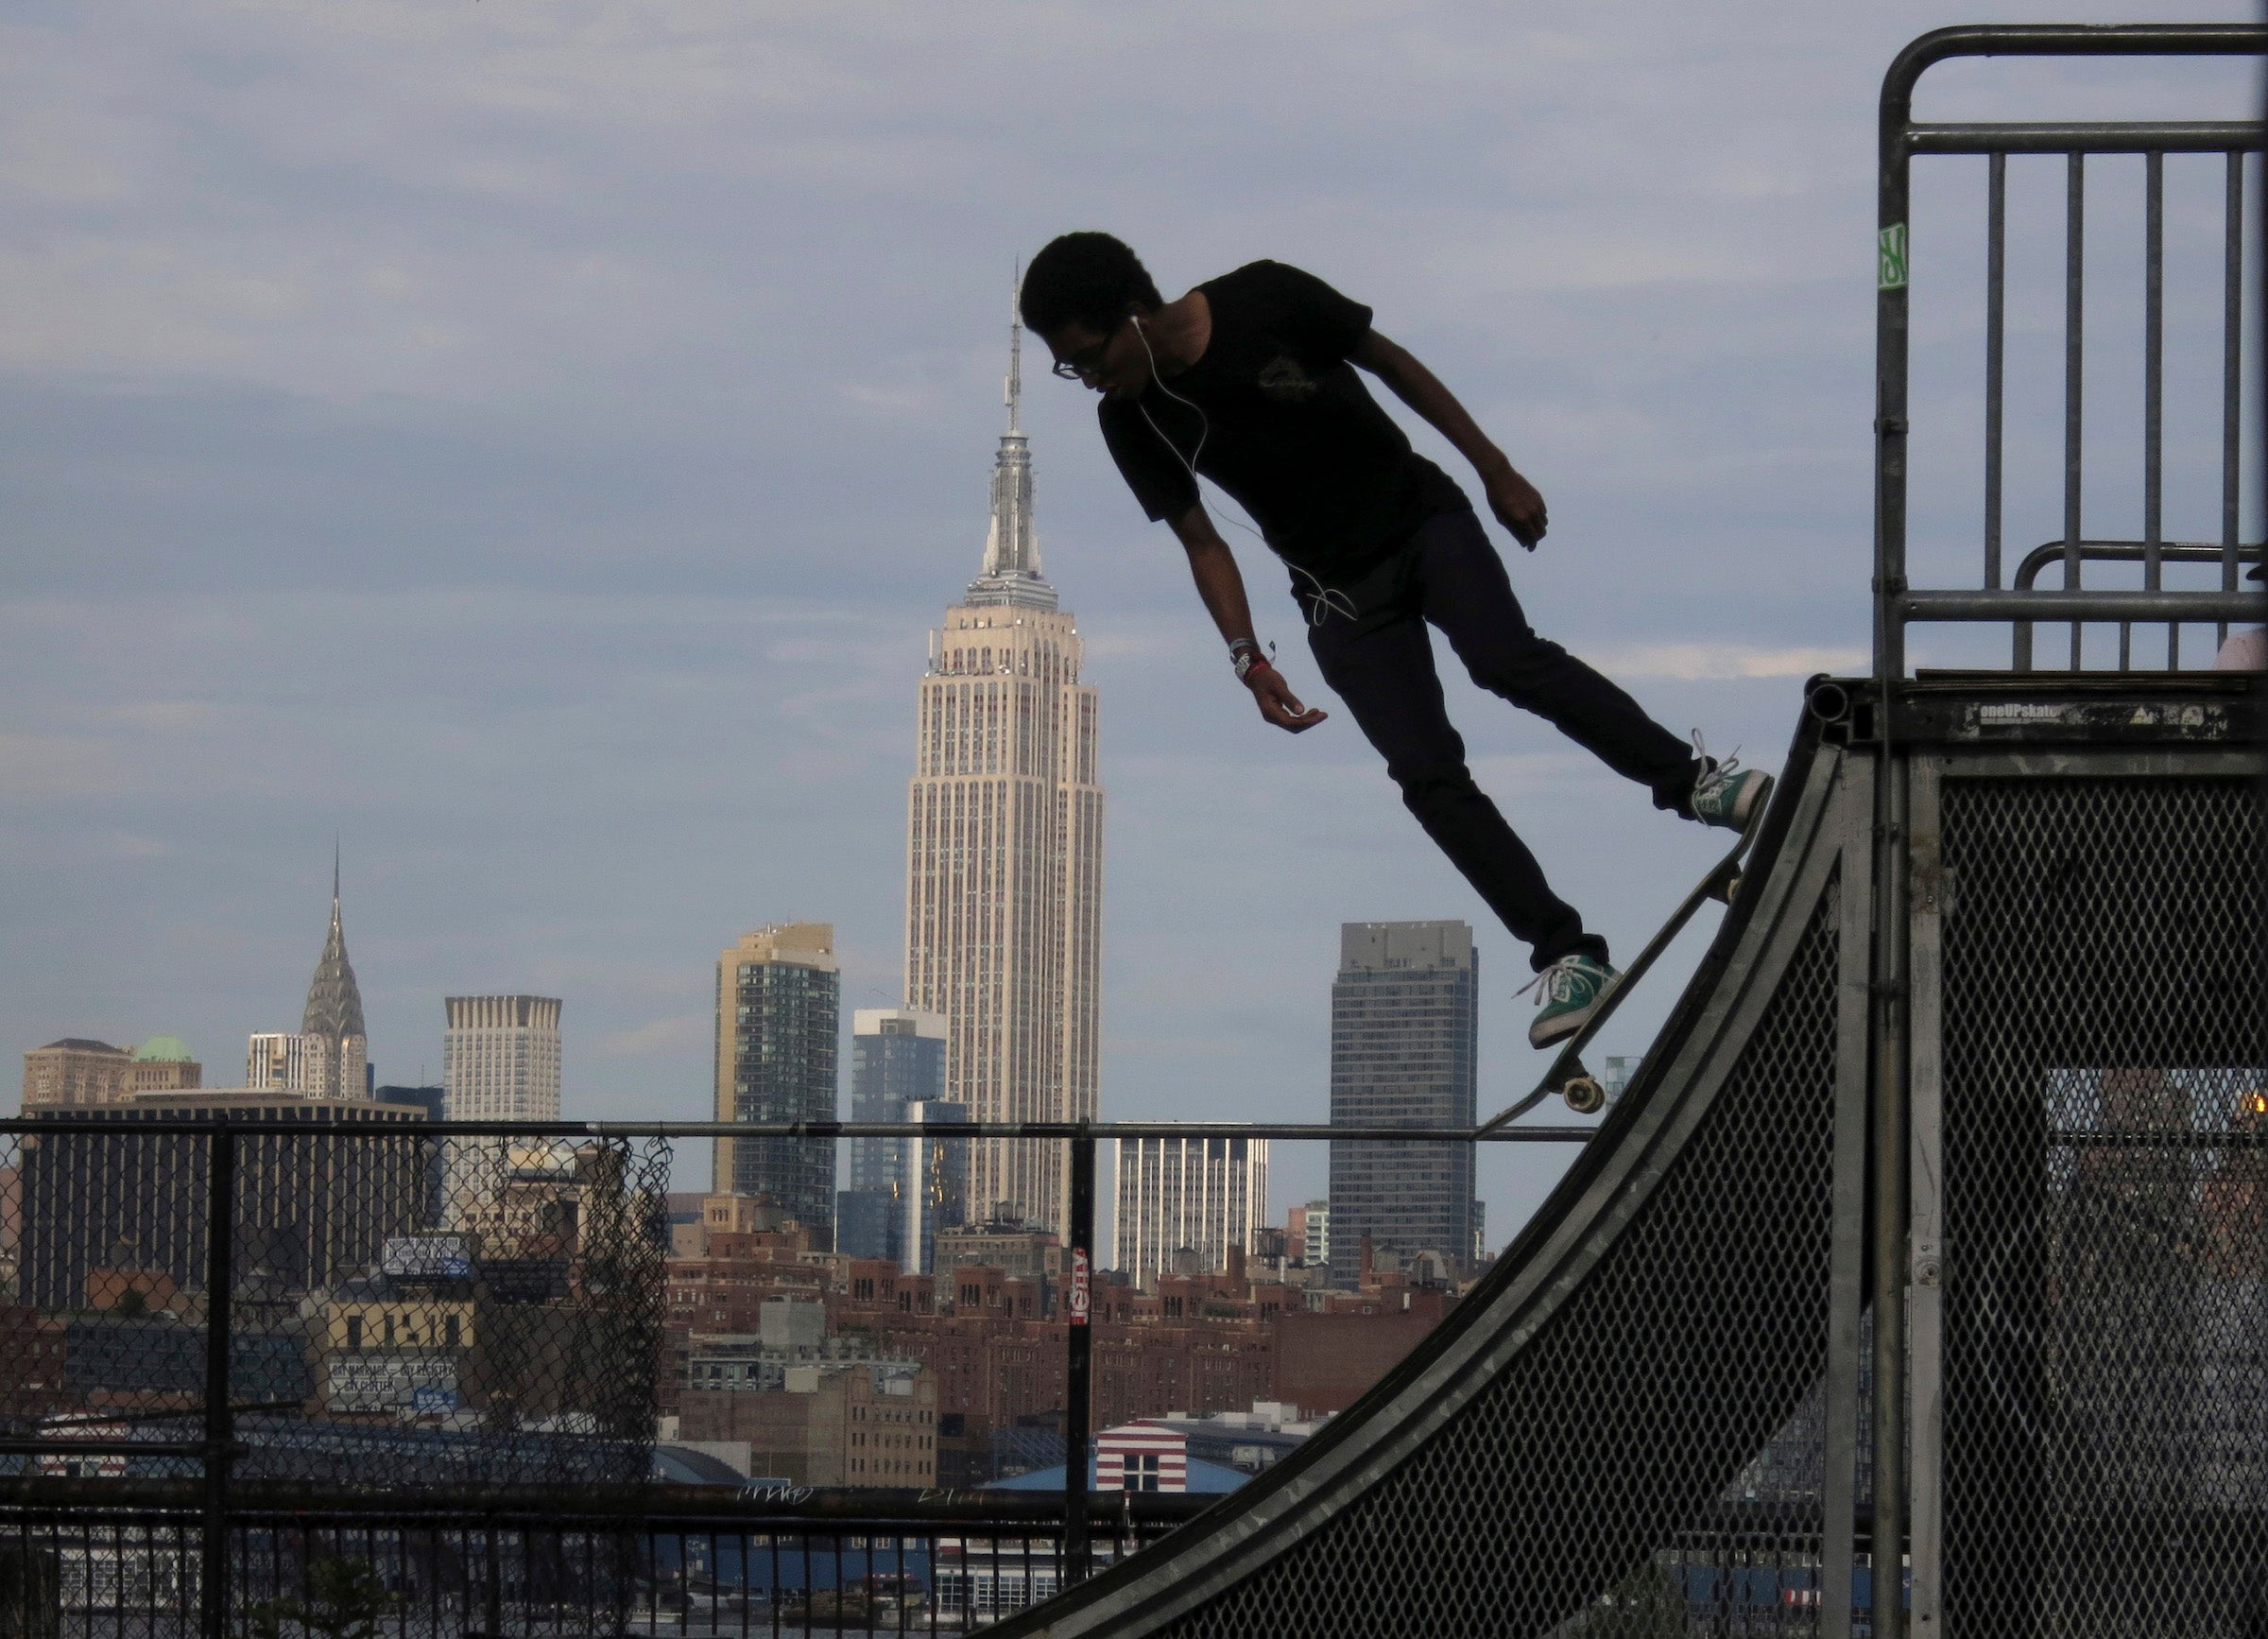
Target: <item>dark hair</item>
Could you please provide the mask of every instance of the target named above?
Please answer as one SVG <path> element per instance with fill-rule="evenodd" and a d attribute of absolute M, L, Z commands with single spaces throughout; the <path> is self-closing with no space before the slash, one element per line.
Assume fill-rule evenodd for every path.
<path fill-rule="evenodd" d="M 1044 336 L 1074 321 L 1103 335 L 1114 331 L 1131 309 L 1152 311 L 1162 304 L 1158 287 L 1133 250 L 1117 237 L 1101 232 L 1082 231 L 1057 235 L 1037 253 L 1024 273 L 1019 302 L 1024 324 Z"/>

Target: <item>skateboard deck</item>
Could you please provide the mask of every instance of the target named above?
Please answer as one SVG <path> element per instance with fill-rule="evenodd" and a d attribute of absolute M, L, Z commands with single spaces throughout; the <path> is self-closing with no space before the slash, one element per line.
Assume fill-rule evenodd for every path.
<path fill-rule="evenodd" d="M 1716 899 L 1729 906 L 1742 880 L 1743 863 L 1767 813 L 1770 790 L 1760 799 L 1748 823 L 1729 850 L 1714 863 L 1625 969 L 1619 974 L 1588 1021 L 1559 1045 L 1548 1069 L 1531 1092 L 1476 1130 L 1484 1135 L 1518 1118 L 1555 1093 L 1562 1096 L 1572 1113 L 1595 1114 L 1606 1103 L 1605 1088 L 1584 1064 L 1584 1054 L 1620 1005 L 1708 899 Z"/>

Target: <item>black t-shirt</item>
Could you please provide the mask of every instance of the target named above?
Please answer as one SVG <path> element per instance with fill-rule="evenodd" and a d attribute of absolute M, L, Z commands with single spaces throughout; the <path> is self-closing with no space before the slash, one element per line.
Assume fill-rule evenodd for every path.
<path fill-rule="evenodd" d="M 1287 561 L 1332 585 L 1372 567 L 1432 515 L 1470 503 L 1438 466 L 1414 452 L 1406 435 L 1371 396 L 1348 357 L 1370 329 L 1371 309 L 1346 297 L 1314 275 L 1281 263 L 1260 260 L 1201 285 L 1211 306 L 1211 333 L 1204 354 L 1185 372 L 1149 385 L 1138 399 L 1105 399 L 1098 411 L 1107 444 L 1134 494 L 1153 521 L 1178 515 L 1200 499 L 1184 460 L 1216 482 L 1249 512 L 1270 545 Z"/>

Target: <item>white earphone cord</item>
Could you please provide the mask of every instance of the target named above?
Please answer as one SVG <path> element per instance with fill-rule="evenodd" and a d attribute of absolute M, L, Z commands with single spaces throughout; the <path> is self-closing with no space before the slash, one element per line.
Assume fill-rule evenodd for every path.
<path fill-rule="evenodd" d="M 1203 481 L 1194 462 L 1200 457 L 1210 433 L 1210 421 L 1201 407 L 1166 386 L 1139 316 L 1130 316 L 1135 332 L 1143 348 L 1151 369 L 1151 380 L 1164 395 L 1191 409 L 1197 419 L 1199 433 L 1193 452 L 1185 457 L 1177 444 L 1160 428 L 1139 397 L 1134 401 L 1145 423 L 1183 467 L 1202 498 Z M 1314 573 L 1278 555 L 1295 573 L 1307 578 L 1315 589 L 1307 615 L 1310 626 L 1320 627 L 1329 614 L 1335 612 L 1351 620 L 1357 618 L 1358 610 L 1345 592 L 1325 586 Z M 1222 510 L 1227 520 L 1267 545 L 1264 535 L 1251 525 Z"/>

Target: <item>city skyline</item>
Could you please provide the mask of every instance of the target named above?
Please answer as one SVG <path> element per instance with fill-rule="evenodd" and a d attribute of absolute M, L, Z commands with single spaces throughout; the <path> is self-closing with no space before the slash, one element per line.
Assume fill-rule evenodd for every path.
<path fill-rule="evenodd" d="M 755 919 L 833 919 L 850 1007 L 901 1002 L 906 668 L 967 559 L 997 427 L 1000 300 L 1014 262 L 1068 225 L 1116 230 L 1172 293 L 1258 255 L 1293 260 L 1377 309 L 1381 328 L 1437 369 L 1552 502 L 1553 536 L 1534 557 L 1506 546 L 1523 606 L 1664 721 L 1772 764 L 1810 673 L 1863 664 L 1871 413 L 1862 310 L 1872 277 L 1874 106 L 1883 63 L 1917 30 L 1946 22 L 2191 16 L 2171 0 L 1922 1 L 1892 13 L 1596 7 L 1560 18 L 1455 5 L 1360 54 L 1269 11 L 1112 20 L 1108 53 L 1060 14 L 892 16 L 878 48 L 922 63 L 911 78 L 869 77 L 874 12 L 795 25 L 749 12 L 665 32 L 610 5 L 612 35 L 483 6 L 380 27 L 371 9 L 172 10 L 123 32 L 32 22 L 17 39 L 25 121 L 79 131 L 52 187 L 3 178 L 26 287 L 9 320 L 17 544 L 0 610 L 10 884 L 0 1012 L 13 1044 L 180 1033 L 217 1082 L 236 1080 L 247 1031 L 294 1027 L 335 831 L 357 852 L 351 939 L 382 1079 L 434 1079 L 438 997 L 498 990 L 567 996 L 575 1113 L 698 1118 L 709 1109 L 711 959 Z M 1260 728 L 1191 596 L 1177 548 L 1131 506 L 1095 435 L 1091 399 L 1033 370 L 1023 417 L 1041 456 L 1049 569 L 1081 614 L 1085 676 L 1108 695 L 1112 820 L 1104 1026 L 1114 1116 L 1321 1118 L 1328 1053 L 1316 1012 L 1338 922 L 1454 915 L 1474 923 L 1493 976 L 1482 1009 L 1485 1091 L 1501 1107 L 1531 1079 L 1518 952 L 1423 844 L 1345 715 L 1296 740 Z M 1450 680 L 1479 777 L 1619 951 L 1635 947 L 1702 869 L 1711 846 L 1556 758 L 1555 734 Z M 2060 117 L 2072 103 L 2248 118 L 2256 99 L 2236 67 L 1996 64 L 1932 77 L 1938 118 Z M 1286 673 L 1321 702 L 1278 570 L 1229 527 Z M 1483 1157 L 1491 1220 L 1515 1223 L 1558 1165 L 1529 1151 Z M 1691 964 L 1676 949 L 1620 1013 L 1602 1053 L 1638 1052 Z M 1323 1192 L 1317 1147 L 1278 1147 L 1287 1197 Z M 311 117 L 338 144 L 319 186 L 294 134 Z M 1257 49 L 1291 52 L 1283 77 L 1255 87 L 1236 67 Z M 1195 58 L 1201 84 L 1161 119 L 1155 91 Z M 1160 175 L 1206 178 L 1195 196 L 1160 193 Z M 1916 521 L 1937 540 L 1974 509 Z"/>

